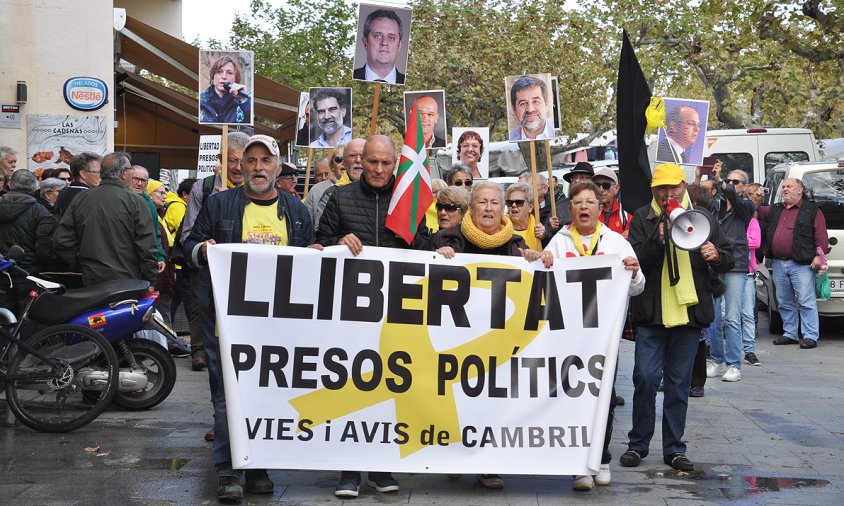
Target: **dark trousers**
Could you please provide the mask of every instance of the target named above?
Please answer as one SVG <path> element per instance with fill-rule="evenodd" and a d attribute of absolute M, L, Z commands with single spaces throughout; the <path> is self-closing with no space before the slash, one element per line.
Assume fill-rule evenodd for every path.
<path fill-rule="evenodd" d="M 207 337 L 203 334 L 209 327 L 208 321 L 210 323 L 210 333 L 213 338 L 215 324 L 212 314 L 207 313 L 213 304 L 211 301 L 211 289 L 210 274 L 207 267 L 200 270 L 196 270 L 192 271 L 189 280 L 190 284 L 191 300 L 189 316 L 191 348 L 193 352 L 204 349 L 204 342 Z M 203 327 L 203 317 L 205 322 Z"/>
<path fill-rule="evenodd" d="M 191 318 L 192 305 L 191 276 L 190 270 L 186 268 L 176 269 L 176 281 L 171 303 L 171 321 L 175 322 L 177 309 L 181 302 L 186 316 L 189 322 Z"/>
<path fill-rule="evenodd" d="M 706 371 L 707 345 L 706 345 L 707 341 L 701 340 L 698 345 L 698 347 L 694 362 L 691 379 L 691 387 L 697 386 L 704 387 L 707 378 Z"/>

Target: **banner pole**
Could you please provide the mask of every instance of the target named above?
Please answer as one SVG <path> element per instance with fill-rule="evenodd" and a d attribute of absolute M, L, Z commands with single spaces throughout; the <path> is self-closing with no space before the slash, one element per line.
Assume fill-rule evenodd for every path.
<path fill-rule="evenodd" d="M 370 127 L 370 137 L 374 136 L 376 133 L 377 120 L 380 100 L 381 83 L 377 82 L 376 81 L 375 86 L 373 102 L 372 111 L 372 115 Z"/>
<path fill-rule="evenodd" d="M 313 148 L 309 147 L 307 155 L 306 172 L 306 179 L 304 184 L 304 188 L 303 199 L 306 198 L 309 190 L 309 184 L 310 180 L 311 168 L 313 156 Z"/>
<path fill-rule="evenodd" d="M 227 144 L 228 130 L 228 125 L 222 125 L 221 144 L 221 169 L 220 173 L 221 183 L 221 189 L 227 189 L 227 163 L 228 157 L 227 152 L 228 148 Z"/>
<path fill-rule="evenodd" d="M 550 139 L 545 142 L 545 151 L 547 164 L 548 176 L 548 182 L 550 193 L 551 217 L 557 217 L 554 187 L 553 182 L 553 178 L 550 143 Z"/>
<path fill-rule="evenodd" d="M 540 224 L 539 210 L 538 187 L 537 165 L 535 149 L 536 141 L 530 141 L 531 167 L 532 176 L 531 180 L 533 189 L 533 197 L 534 215 L 536 224 Z"/>

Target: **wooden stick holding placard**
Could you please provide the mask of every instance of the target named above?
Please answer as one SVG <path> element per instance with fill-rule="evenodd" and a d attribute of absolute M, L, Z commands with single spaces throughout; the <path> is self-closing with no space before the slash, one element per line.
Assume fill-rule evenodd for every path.
<path fill-rule="evenodd" d="M 375 86 L 373 102 L 372 111 L 372 115 L 370 127 L 370 138 L 376 134 L 377 120 L 380 100 L 381 84 L 376 81 Z"/>
<path fill-rule="evenodd" d="M 306 167 L 306 179 L 304 185 L 304 190 L 303 199 L 306 198 L 309 190 L 310 176 L 311 172 L 311 168 L 313 157 L 313 148 L 309 147 L 308 149 Z"/>
<path fill-rule="evenodd" d="M 227 189 L 227 172 L 228 150 L 227 142 L 228 134 L 228 125 L 222 125 L 221 144 L 221 157 L 220 155 L 221 163 L 220 177 L 221 179 L 221 189 Z"/>
<path fill-rule="evenodd" d="M 533 189 L 533 199 L 534 215 L 536 224 L 540 224 L 540 218 L 539 214 L 540 210 L 539 206 L 538 189 L 538 183 L 537 166 L 535 149 L 536 141 L 530 141 L 531 167 L 531 174 L 532 172 L 531 182 Z"/>
<path fill-rule="evenodd" d="M 545 142 L 545 151 L 547 164 L 548 176 L 548 182 L 550 194 L 551 217 L 556 218 L 557 216 L 555 197 L 555 190 L 553 182 L 553 178 L 550 143 L 550 139 Z"/>

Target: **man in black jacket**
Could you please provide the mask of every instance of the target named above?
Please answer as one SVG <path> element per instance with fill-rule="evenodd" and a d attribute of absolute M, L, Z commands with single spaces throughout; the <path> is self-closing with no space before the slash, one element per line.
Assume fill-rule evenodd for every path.
<path fill-rule="evenodd" d="M 683 440 L 692 369 L 701 333 L 714 319 L 710 269 L 724 274 L 734 266 L 732 249 L 709 212 L 702 208 L 694 209 L 706 213 L 711 225 L 711 236 L 698 250 L 685 251 L 675 248 L 669 237 L 669 229 L 663 217 L 674 208 L 691 209 L 691 204 L 687 194 L 684 171 L 676 164 L 663 164 L 656 167 L 651 182 L 653 198 L 651 204 L 638 210 L 631 221 L 629 240 L 640 261 L 646 280 L 644 292 L 631 299 L 631 313 L 636 332 L 634 372 L 633 424 L 628 436 L 628 450 L 619 458 L 622 466 L 635 467 L 647 456 L 655 424 L 655 399 L 660 377 L 664 378 L 663 431 L 662 437 L 664 462 L 679 471 L 692 471 L 694 466 L 685 455 L 686 446 Z M 669 268 L 676 257 L 678 279 L 672 279 L 673 269 Z"/>
<path fill-rule="evenodd" d="M 369 139 L 363 147 L 363 171 L 360 179 L 344 186 L 337 187 L 329 199 L 316 234 L 316 242 L 322 246 L 345 245 L 354 255 L 358 255 L 365 246 L 375 246 L 406 249 L 410 247 L 403 239 L 385 227 L 385 223 L 395 181 L 393 173 L 396 166 L 396 147 L 388 136 L 378 135 Z M 358 497 L 361 476 L 358 471 L 343 471 L 334 493 L 339 498 Z M 368 472 L 368 481 L 380 492 L 393 492 L 399 490 L 399 483 L 387 472 Z M 432 250 L 430 237 L 417 233 L 412 244 L 413 249 Z M 424 220 L 417 229 L 427 230 Z"/>
<path fill-rule="evenodd" d="M 51 218 L 48 210 L 31 195 L 38 189 L 37 176 L 25 169 L 19 169 L 12 174 L 9 186 L 9 191 L 0 197 L 0 251 L 5 255 L 14 244 L 23 248 L 24 254 L 16 259 L 19 266 L 31 274 L 37 274 L 40 270 L 39 247 L 43 239 L 39 237 L 38 232 L 42 222 Z M 27 299 L 27 294 L 35 285 L 20 275 L 11 272 L 10 277 L 0 276 L 0 307 L 6 307 L 19 316 Z"/>
<path fill-rule="evenodd" d="M 195 264 L 207 270 L 207 246 L 218 243 L 251 243 L 307 247 L 312 236 L 312 225 L 309 211 L 297 198 L 276 188 L 274 178 L 279 166 L 279 149 L 276 141 L 267 135 L 254 135 L 244 147 L 242 163 L 244 178 L 242 186 L 210 195 L 201 210 L 185 243 L 185 250 Z M 204 348 L 206 354 L 215 420 L 212 454 L 219 479 L 217 498 L 225 502 L 240 502 L 243 497 L 240 470 L 233 470 L 227 422 L 227 413 L 218 336 L 205 334 Z M 264 470 L 247 470 L 246 475 L 246 487 L 250 492 L 258 494 L 272 494 L 274 485 Z M 212 312 L 208 318 L 216 317 Z"/>
<path fill-rule="evenodd" d="M 91 188 L 98 186 L 101 180 L 101 164 L 102 160 L 100 156 L 95 153 L 84 152 L 73 157 L 70 164 L 71 173 L 74 181 L 61 192 L 55 204 L 56 209 L 58 214 L 63 214 L 77 195 Z"/>

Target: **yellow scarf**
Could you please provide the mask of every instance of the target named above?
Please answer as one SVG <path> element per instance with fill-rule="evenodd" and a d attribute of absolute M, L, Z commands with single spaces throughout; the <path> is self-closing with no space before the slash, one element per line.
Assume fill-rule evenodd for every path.
<path fill-rule="evenodd" d="M 336 186 L 343 186 L 351 183 L 352 182 L 347 172 L 343 172 L 343 174 L 339 180 L 337 181 Z"/>
<path fill-rule="evenodd" d="M 535 223 L 535 218 L 533 214 L 530 213 L 527 228 L 523 230 L 517 230 L 514 228 L 513 232 L 519 236 L 523 237 L 528 248 L 537 251 L 541 251 L 540 242 L 534 233 Z"/>
<path fill-rule="evenodd" d="M 663 325 L 668 328 L 686 325 L 689 323 L 688 314 L 688 307 L 695 305 L 699 302 L 697 296 L 688 251 L 676 248 L 667 236 L 667 229 L 665 240 L 669 242 L 670 252 L 676 252 L 679 270 L 679 282 L 674 286 L 670 286 L 668 267 L 669 257 L 664 260 L 661 279 L 662 301 L 662 317 Z M 652 198 L 651 207 L 658 217 L 663 211 L 660 205 Z M 684 209 L 689 209 L 691 204 L 686 192 L 682 200 L 681 204 Z"/>
<path fill-rule="evenodd" d="M 595 230 L 592 235 L 591 242 L 587 250 L 587 248 L 575 226 L 571 225 L 569 229 L 575 248 L 580 256 L 591 256 L 596 250 L 600 236 L 602 224 L 599 221 Z M 583 253 L 580 252 L 582 247 Z"/>
<path fill-rule="evenodd" d="M 511 239 L 513 234 L 513 228 L 509 217 L 503 216 L 499 231 L 491 235 L 480 230 L 472 221 L 471 213 L 467 213 L 464 217 L 461 223 L 461 231 L 466 239 L 482 249 L 492 249 L 503 245 Z"/>

